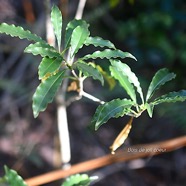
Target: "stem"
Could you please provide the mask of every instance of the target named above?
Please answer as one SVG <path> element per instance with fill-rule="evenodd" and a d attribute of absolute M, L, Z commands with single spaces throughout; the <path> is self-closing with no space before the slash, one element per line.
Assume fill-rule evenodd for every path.
<path fill-rule="evenodd" d="M 81 94 L 83 94 L 81 95 L 95 102 L 99 102 L 100 104 L 104 104 L 105 102 L 87 93 L 83 91 L 82 92 Z"/>
<path fill-rule="evenodd" d="M 70 143 L 69 134 L 68 125 L 67 116 L 66 107 L 62 105 L 59 105 L 57 111 L 58 130 L 59 134 L 60 145 L 61 149 L 60 149 L 62 164 L 63 162 L 63 168 L 65 168 L 69 167 L 68 161 L 69 162 L 71 158 Z"/>
<path fill-rule="evenodd" d="M 50 9 L 51 11 L 50 7 L 51 9 L 50 4 L 50 0 L 46 0 L 45 2 L 46 16 L 46 36 L 47 42 L 51 45 L 55 47 L 55 35 L 53 29 L 53 28 L 50 17 Z"/>
<path fill-rule="evenodd" d="M 83 98 L 81 97 L 83 96 L 95 102 L 99 102 L 100 104 L 104 104 L 105 102 L 87 93 L 83 90 L 83 83 L 85 79 L 85 77 L 80 77 L 78 78 L 79 82 L 79 98 Z"/>
<path fill-rule="evenodd" d="M 77 80 L 79 78 L 75 72 L 76 71 L 72 70 L 72 73 Z"/>
<path fill-rule="evenodd" d="M 68 79 L 65 79 L 63 82 L 62 88 L 57 97 L 58 106 L 57 110 L 58 117 L 57 115 L 58 123 L 59 137 L 60 145 L 61 159 L 62 163 L 62 167 L 64 168 L 68 167 L 65 165 L 69 165 L 71 158 L 70 142 L 68 124 L 66 106 L 65 101 L 66 103 L 65 97 L 66 99 L 66 94 L 68 83 Z M 80 0 L 79 3 L 77 10 L 77 12 L 75 18 L 77 19 L 81 19 L 82 17 L 83 12 L 85 3 L 86 3 L 86 0 Z M 71 58 L 70 53 L 71 48 L 69 48 L 68 54 L 66 58 L 68 60 L 66 60 L 69 65 L 72 65 L 74 58 Z M 70 72 L 71 71 L 67 72 L 70 73 Z"/>
<path fill-rule="evenodd" d="M 83 11 L 85 6 L 86 0 L 80 0 L 78 6 L 77 13 L 76 11 L 75 19 L 81 19 L 83 14 Z"/>

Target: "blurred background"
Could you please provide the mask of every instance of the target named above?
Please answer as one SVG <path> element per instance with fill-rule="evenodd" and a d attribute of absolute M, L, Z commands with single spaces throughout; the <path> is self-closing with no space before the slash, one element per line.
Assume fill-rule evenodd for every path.
<path fill-rule="evenodd" d="M 186 89 L 186 0 L 153 0 L 149 1 L 141 0 L 87 0 L 83 17 L 90 25 L 91 36 L 99 36 L 113 42 L 118 49 L 132 53 L 139 61 L 124 60 L 138 77 L 145 92 L 151 80 L 156 71 L 165 67 L 177 74 L 176 79 L 167 84 L 157 92 L 156 96 L 175 90 Z M 56 121 L 56 103 L 50 104 L 45 112 L 41 113 L 37 119 L 33 119 L 32 108 L 32 96 L 38 84 L 37 68 L 42 58 L 22 53 L 29 42 L 1 34 L 0 39 L 0 176 L 3 176 L 3 165 L 6 165 L 18 171 L 23 178 L 28 178 L 60 168 L 58 135 Z M 100 179 L 93 185 L 102 186 L 147 186 L 164 186 L 168 185 L 173 186 L 186 185 L 186 147 L 172 152 L 141 160 L 124 163 L 116 164 L 89 172 L 89 175 L 98 175 Z M 72 150 L 72 164 L 95 158 L 110 153 L 109 148 L 115 138 L 122 129 L 129 118 L 112 119 L 95 132 L 88 127 L 95 110 L 98 105 L 85 99 L 72 103 L 68 108 L 68 114 L 71 146 Z M 185 135 L 186 131 L 186 103 L 176 103 L 174 104 L 163 104 L 155 108 L 153 120 L 145 113 L 138 119 L 134 120 L 133 128 L 125 145 L 121 147 L 143 143 L 155 142 Z M 46 30 L 45 24 L 47 8 L 49 3 L 58 5 L 62 12 L 65 26 L 74 17 L 79 0 L 57 0 L 53 1 L 45 0 L 0 0 L 0 22 L 4 22 L 19 25 L 45 38 Z M 101 87 L 100 83 L 88 78 L 85 83 L 86 91 L 103 100 L 108 101 L 114 98 L 127 96 L 118 84 L 108 93 L 109 85 Z M 109 64 L 107 60 L 99 62 L 99 60 L 95 62 L 100 64 L 106 72 Z M 79 52 L 79 56 L 91 52 L 93 48 L 84 48 Z M 60 185 L 60 182 L 46 184 L 49 186 Z"/>

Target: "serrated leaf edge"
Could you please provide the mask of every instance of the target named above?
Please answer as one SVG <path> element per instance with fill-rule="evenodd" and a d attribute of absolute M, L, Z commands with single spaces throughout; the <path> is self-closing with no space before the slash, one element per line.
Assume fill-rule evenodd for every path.
<path fill-rule="evenodd" d="M 1 23 L 0 26 L 2 25 L 9 26 L 16 30 L 16 29 L 20 29 L 21 31 L 28 32 L 26 33 L 34 37 L 36 39 L 34 39 L 31 37 L 23 37 L 18 35 L 14 35 L 9 33 L 3 32 L 0 30 L 0 33 L 5 33 L 3 34 L 10 35 L 12 37 L 17 37 L 21 39 L 26 39 L 31 41 L 40 42 L 45 42 L 42 38 L 37 35 L 32 33 L 28 30 L 25 30 L 23 27 L 14 25 L 14 24 Z"/>
<path fill-rule="evenodd" d="M 46 57 L 46 56 L 50 58 L 57 57 L 61 57 L 61 56 L 55 49 L 55 48 L 50 45 L 46 43 L 37 42 L 33 44 L 31 44 L 25 48 L 24 52 L 27 53 L 31 53 L 36 56 L 37 55 L 41 55 L 42 57 Z M 46 52 L 46 54 L 45 55 L 39 52 L 41 50 L 42 50 Z"/>
<path fill-rule="evenodd" d="M 66 29 L 65 36 L 65 48 L 68 48 L 71 41 L 71 38 L 73 30 L 78 26 L 79 26 L 83 25 L 81 26 L 86 25 L 89 27 L 89 23 L 88 25 L 87 22 L 84 20 L 80 20 L 74 19 L 70 21 L 67 25 L 65 31 Z M 73 28 L 70 27 L 74 24 L 72 23 L 77 21 L 78 23 L 78 25 Z M 67 33 L 70 34 L 68 36 L 69 36 L 67 39 Z M 70 28 L 71 32 L 69 33 L 68 32 Z"/>
<path fill-rule="evenodd" d="M 84 44 L 87 46 L 92 45 L 94 45 L 96 47 L 103 47 L 101 48 L 105 47 L 112 48 L 112 49 L 116 49 L 113 43 L 108 40 L 104 40 L 103 38 L 97 36 L 95 37 L 91 37 L 91 36 L 87 38 Z M 106 45 L 102 45 L 98 43 L 97 44 L 92 42 L 94 39 L 98 41 L 101 41 L 107 43 Z"/>
<path fill-rule="evenodd" d="M 36 109 L 38 110 L 35 109 L 34 100 L 37 95 L 36 94 L 37 90 L 41 88 L 39 87 L 43 84 L 41 82 L 40 84 L 37 88 L 34 94 L 32 99 L 33 101 L 33 106 L 32 104 L 34 116 L 36 118 L 38 116 L 39 112 L 41 112 L 45 110 L 47 105 L 48 104 L 52 102 L 53 100 L 53 98 L 48 101 L 45 107 L 41 109 Z M 62 78 L 60 77 L 64 74 L 65 70 L 64 70 L 60 72 L 57 73 L 59 73 L 57 78 L 56 79 L 52 84 L 51 86 L 50 84 L 50 87 L 46 93 L 45 91 L 45 95 L 41 96 L 43 97 L 42 100 L 41 102 L 40 100 L 40 105 L 37 107 L 40 108 L 42 102 L 45 98 L 45 97 L 51 88 L 54 83 L 58 80 L 60 79 L 58 78 Z M 46 81 L 51 77 L 52 77 L 54 76 L 50 76 Z M 59 86 L 56 91 L 57 93 L 57 91 L 59 88 Z M 62 84 L 62 81 L 61 82 Z"/>
<path fill-rule="evenodd" d="M 53 5 L 51 13 L 51 20 L 53 27 L 55 35 L 56 36 L 59 50 L 60 52 L 61 41 L 62 25 L 62 15 L 60 10 L 59 9 L 56 5 Z"/>
<path fill-rule="evenodd" d="M 90 77 L 90 76 L 94 78 L 92 79 L 99 80 L 103 86 L 104 83 L 104 80 L 102 75 L 97 68 L 92 66 L 91 63 L 88 63 L 88 64 L 82 61 L 78 61 L 76 64 L 77 68 L 81 71 L 83 72 L 84 75 L 88 77 Z M 88 72 L 82 71 L 82 69 L 81 65 L 80 67 L 79 64 L 83 64 L 93 68 L 95 70 L 99 73 L 100 77 L 99 77 L 92 75 Z"/>
<path fill-rule="evenodd" d="M 38 75 L 40 80 L 45 77 L 47 73 L 53 74 L 53 72 L 54 74 L 56 70 L 59 70 L 61 63 L 60 63 L 58 68 L 51 72 L 46 72 L 44 76 L 43 74 L 42 76 L 41 71 L 42 66 L 41 68 L 42 63 L 45 63 L 42 61 L 46 60 L 47 57 L 44 57 L 41 62 L 38 68 Z M 63 58 L 54 58 L 56 59 L 50 58 L 48 58 L 52 60 L 53 59 L 53 61 L 51 63 L 48 67 L 47 69 L 51 69 L 50 68 L 53 64 L 54 63 L 57 61 L 58 62 L 63 60 Z"/>
<path fill-rule="evenodd" d="M 11 169 L 10 169 L 6 166 L 4 166 L 5 174 L 5 178 L 8 183 L 11 183 L 8 181 L 14 182 L 15 184 L 15 180 L 11 179 L 10 181 L 9 179 L 9 175 L 10 173 L 12 177 L 13 174 L 14 178 L 16 177 L 17 179 L 16 180 L 21 182 L 22 184 L 19 186 L 27 186 L 26 182 L 23 180 L 23 179 L 15 170 Z"/>
<path fill-rule="evenodd" d="M 156 90 L 157 90 L 162 86 L 169 81 L 170 81 L 176 77 L 176 74 L 172 73 L 169 72 L 167 68 L 162 68 L 164 69 L 161 69 L 157 72 L 156 73 L 153 78 L 149 86 L 146 97 L 146 102 L 152 97 Z M 162 72 L 163 74 L 163 71 L 167 73 L 159 82 L 156 86 L 157 87 L 152 89 L 154 90 L 150 90 L 153 84 L 153 83 L 158 76 L 161 76 L 157 74 Z M 170 78 L 163 83 L 160 83 L 166 78 L 168 77 L 166 76 L 170 76 Z"/>
<path fill-rule="evenodd" d="M 92 120 L 92 123 L 96 122 L 95 123 L 95 130 L 97 130 L 101 125 L 105 123 L 111 118 L 116 118 L 124 116 L 122 115 L 115 115 L 114 117 L 110 117 L 107 121 L 101 122 L 100 121 L 98 126 L 97 122 L 99 120 L 100 116 L 101 113 L 105 106 L 106 107 L 108 106 L 106 105 L 113 103 L 111 102 L 119 101 L 126 101 L 130 102 L 128 104 L 124 104 L 114 109 L 115 110 L 120 107 L 129 105 L 130 106 L 125 109 L 127 109 L 131 108 L 134 103 L 132 100 L 128 99 L 113 99 L 115 100 L 111 100 L 110 102 L 106 102 L 105 104 L 98 106 L 98 108 L 96 110 L 95 114 L 93 118 L 97 118 L 95 122 L 95 119 Z M 104 118 L 109 115 L 107 113 Z M 99 110 L 100 109 L 101 107 L 101 110 Z M 124 113 L 125 114 L 128 112 Z M 104 120 L 103 118 L 102 121 Z M 99 111 L 98 113 L 98 109 Z"/>
<path fill-rule="evenodd" d="M 144 102 L 144 98 L 141 86 L 139 81 L 136 75 L 127 64 L 123 63 L 119 60 L 110 60 L 111 64 L 117 68 L 118 70 L 119 71 L 123 73 L 123 75 L 127 77 L 129 82 L 135 86 L 137 91 L 139 94 L 142 101 L 142 105 Z M 120 63 L 124 68 L 121 69 L 114 65 L 113 63 L 115 63 L 117 66 L 117 63 Z"/>
<path fill-rule="evenodd" d="M 175 92 L 177 91 L 170 92 L 157 98 L 152 102 L 151 103 L 151 104 L 156 105 L 163 103 L 169 103 L 173 102 L 172 103 L 180 101 L 182 102 L 186 100 L 186 90 L 181 90 L 179 91 Z M 170 95 L 172 95 L 175 97 L 170 97 Z M 180 95 L 182 94 L 184 93 L 184 95 Z"/>
<path fill-rule="evenodd" d="M 80 59 L 86 60 L 92 58 L 90 59 L 94 59 L 98 58 L 102 59 L 107 58 L 105 59 L 120 58 L 131 58 L 137 61 L 137 60 L 133 55 L 128 52 L 124 52 L 120 50 L 116 49 L 117 50 L 106 49 L 102 51 L 95 51 L 94 53 L 86 55 Z M 113 53 L 113 55 L 112 56 L 108 56 L 108 54 L 106 56 L 106 53 L 110 53 L 110 54 Z M 100 54 L 104 54 L 103 56 L 99 56 Z"/>
<path fill-rule="evenodd" d="M 130 97 L 135 103 L 137 102 L 136 99 L 136 95 L 135 90 L 133 84 L 131 84 L 127 76 L 123 74 L 123 72 L 115 66 L 110 66 L 111 75 L 116 79 L 117 79 L 123 88 L 124 89 L 126 89 L 125 90 Z M 120 83 L 119 79 L 116 77 L 115 76 L 113 71 L 116 70 L 118 73 L 118 71 L 122 73 L 122 76 L 126 78 L 126 81 L 123 83 L 125 83 L 124 87 L 122 83 Z M 117 73 L 115 74 L 119 75 L 121 74 Z M 128 84 L 126 87 L 126 82 Z M 129 88 L 125 88 L 127 87 L 130 86 Z M 122 79 L 121 77 L 120 79 Z"/>
<path fill-rule="evenodd" d="M 88 29 L 88 25 L 84 26 L 80 26 L 80 25 L 76 27 L 72 32 L 71 39 L 70 44 L 71 42 L 71 51 L 70 49 L 71 55 L 70 53 L 71 59 L 78 51 L 78 50 L 82 48 L 86 39 L 90 34 L 89 30 Z M 80 36 L 78 37 L 81 38 L 82 38 L 81 36 L 86 36 L 86 37 L 82 39 L 85 41 L 81 42 L 80 41 L 81 41 L 79 38 L 79 41 L 80 42 L 76 43 L 76 47 L 73 42 L 75 41 L 77 36 L 75 35 L 78 33 L 76 33 L 78 29 L 82 29 L 81 31 L 82 31 Z M 84 32 L 85 30 L 85 33 L 86 31 L 87 37 Z M 79 43 L 81 43 L 80 47 L 79 45 L 78 47 Z M 83 32 L 83 30 L 84 28 L 84 30 Z"/>

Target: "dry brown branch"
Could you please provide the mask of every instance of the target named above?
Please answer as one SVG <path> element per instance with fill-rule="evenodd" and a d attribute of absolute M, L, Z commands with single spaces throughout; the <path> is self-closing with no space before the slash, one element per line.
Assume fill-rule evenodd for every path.
<path fill-rule="evenodd" d="M 133 160 L 135 159 L 147 157 L 157 155 L 163 153 L 172 151 L 182 147 L 186 146 L 186 136 L 182 136 L 182 137 L 175 138 L 173 139 L 155 143 L 137 145 L 126 148 L 124 151 L 118 151 L 115 155 L 111 155 L 111 154 L 95 159 L 84 162 L 74 165 L 70 168 L 66 170 L 58 170 L 51 172 L 35 177 L 26 180 L 26 183 L 30 186 L 36 186 L 40 185 L 54 181 L 67 177 L 73 174 L 84 172 L 96 169 L 97 168 L 103 167 L 111 164 L 120 162 Z M 132 152 L 128 150 L 132 149 L 136 152 Z"/>
<path fill-rule="evenodd" d="M 25 0 L 21 2 L 23 2 L 23 5 L 25 16 L 27 23 L 34 23 L 35 19 L 35 18 L 32 2 L 29 0 Z"/>

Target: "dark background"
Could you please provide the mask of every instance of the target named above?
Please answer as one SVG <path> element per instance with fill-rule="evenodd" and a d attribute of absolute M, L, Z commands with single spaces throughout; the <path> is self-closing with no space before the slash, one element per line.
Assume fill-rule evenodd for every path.
<path fill-rule="evenodd" d="M 108 1 L 94 0 L 88 0 L 85 7 L 83 18 L 90 23 L 91 36 L 100 36 L 113 42 L 118 49 L 132 53 L 138 60 L 137 62 L 130 60 L 124 60 L 139 77 L 142 86 L 145 92 L 155 72 L 161 68 L 165 67 L 177 74 L 176 79 L 166 85 L 157 92 L 156 96 L 175 90 L 186 89 L 186 2 L 182 0 L 153 0 L 149 1 L 141 0 L 112 0 Z M 23 54 L 23 50 L 29 42 L 8 36 L 0 35 L 0 175 L 3 175 L 3 165 L 6 165 L 18 171 L 24 179 L 60 168 L 58 136 L 56 122 L 56 103 L 50 104 L 45 112 L 41 113 L 37 119 L 33 118 L 31 106 L 31 98 L 38 84 L 37 70 L 41 57 Z M 175 151 L 147 159 L 111 165 L 88 173 L 90 175 L 98 175 L 100 179 L 95 185 L 100 186 L 135 186 L 156 185 L 161 186 L 168 185 L 177 186 L 186 185 L 186 149 L 182 148 Z M 95 158 L 109 153 L 109 147 L 128 119 L 128 117 L 112 119 L 95 132 L 90 130 L 88 126 L 98 104 L 93 103 L 85 98 L 68 106 L 68 114 L 70 135 L 72 151 L 72 164 Z M 174 104 L 163 104 L 155 108 L 153 119 L 150 119 L 146 113 L 134 121 L 133 128 L 125 145 L 121 147 L 143 143 L 155 142 L 185 135 L 186 130 L 185 103 L 176 103 Z M 45 1 L 29 0 L 0 0 L 0 21 L 20 25 L 45 38 L 45 22 L 46 14 Z M 86 91 L 104 100 L 109 100 L 119 97 L 126 97 L 125 93 L 118 85 L 108 93 L 108 85 L 102 88 L 99 82 L 88 79 L 85 83 Z M 58 5 L 63 12 L 64 25 L 74 17 L 77 8 L 78 0 L 51 1 Z M 97 61 L 104 70 L 108 70 L 108 61 Z M 80 50 L 79 55 L 91 52 L 92 48 Z M 60 185 L 60 182 L 48 184 L 49 185 Z"/>

